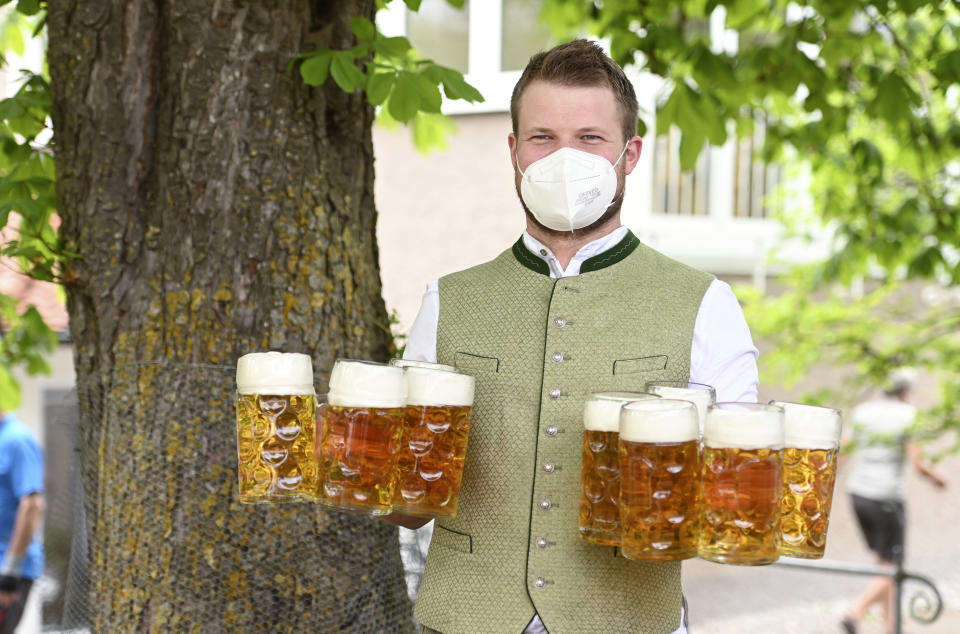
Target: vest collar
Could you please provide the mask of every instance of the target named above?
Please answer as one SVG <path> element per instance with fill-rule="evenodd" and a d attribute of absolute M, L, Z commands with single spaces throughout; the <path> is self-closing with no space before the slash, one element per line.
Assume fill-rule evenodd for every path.
<path fill-rule="evenodd" d="M 629 256 L 640 244 L 640 240 L 630 231 L 627 231 L 623 239 L 607 250 L 583 261 L 580 270 L 581 274 L 599 270 L 614 265 Z M 521 236 L 513 246 L 512 251 L 515 257 L 520 264 L 535 272 L 550 277 L 550 270 L 548 264 L 542 259 L 529 251 L 525 245 Z"/>

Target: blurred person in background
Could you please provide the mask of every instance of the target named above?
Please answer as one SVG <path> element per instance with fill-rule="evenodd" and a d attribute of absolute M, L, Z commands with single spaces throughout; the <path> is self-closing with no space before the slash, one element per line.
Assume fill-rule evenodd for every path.
<path fill-rule="evenodd" d="M 43 553 L 39 533 L 45 508 L 43 489 L 44 465 L 42 452 L 31 430 L 13 414 L 0 412 L 0 551 L 2 555 L 0 566 L 0 634 L 8 634 L 14 632 L 19 622 L 33 582 L 43 571 Z"/>
<path fill-rule="evenodd" d="M 894 568 L 898 559 L 902 561 L 905 539 L 905 478 L 908 462 L 923 476 L 939 488 L 945 487 L 948 481 L 922 455 L 920 447 L 910 439 L 910 429 L 915 419 L 916 407 L 909 402 L 916 375 L 910 368 L 901 368 L 892 373 L 882 397 L 856 405 L 850 415 L 856 448 L 846 487 L 851 496 L 855 513 L 866 543 L 876 555 L 880 566 Z M 847 633 L 853 634 L 873 603 L 881 604 L 886 633 L 894 632 L 893 613 L 894 590 L 892 577 L 879 576 L 872 579 L 842 619 L 842 626 Z"/>

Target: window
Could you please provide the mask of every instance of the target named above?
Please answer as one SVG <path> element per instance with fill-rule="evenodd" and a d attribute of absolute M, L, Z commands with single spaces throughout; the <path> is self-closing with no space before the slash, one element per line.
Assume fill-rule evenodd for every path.
<path fill-rule="evenodd" d="M 766 119 L 757 118 L 752 135 L 738 138 L 735 147 L 733 216 L 745 218 L 764 218 L 771 215 L 771 205 L 768 197 L 781 181 L 781 169 L 779 165 L 764 163 L 759 155 L 765 139 L 767 124 Z"/>
<path fill-rule="evenodd" d="M 522 71 L 531 56 L 539 51 L 548 49 L 553 42 L 549 28 L 538 19 L 542 6 L 542 0 L 502 0 L 502 13 L 501 17 L 502 29 L 501 71 Z"/>
<path fill-rule="evenodd" d="M 440 64 L 451 67 L 463 73 L 469 72 L 469 27 L 468 20 L 471 3 L 467 0 L 462 9 L 455 9 L 445 0 L 423 0 L 418 12 L 407 11 L 406 28 L 407 37 L 423 57 L 433 60 Z"/>
<path fill-rule="evenodd" d="M 710 147 L 705 145 L 700 154 L 693 170 L 686 172 L 681 171 L 679 155 L 680 130 L 672 127 L 668 134 L 658 136 L 655 142 L 652 193 L 653 197 L 651 210 L 655 213 L 670 215 L 703 216 L 709 213 L 709 191 Z"/>

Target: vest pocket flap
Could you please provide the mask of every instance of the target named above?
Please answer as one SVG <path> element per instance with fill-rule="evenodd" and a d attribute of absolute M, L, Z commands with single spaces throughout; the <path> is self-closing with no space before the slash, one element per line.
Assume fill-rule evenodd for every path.
<path fill-rule="evenodd" d="M 480 355 L 464 352 L 455 352 L 454 366 L 459 370 L 467 373 L 478 372 L 486 372 L 497 373 L 499 370 L 499 358 Z"/>
<path fill-rule="evenodd" d="M 468 554 L 472 554 L 472 536 L 467 534 L 452 530 L 436 524 L 432 539 L 431 546 L 436 545 Z"/>
<path fill-rule="evenodd" d="M 614 360 L 613 375 L 622 375 L 642 372 L 663 370 L 667 368 L 668 355 L 656 355 L 646 357 Z"/>

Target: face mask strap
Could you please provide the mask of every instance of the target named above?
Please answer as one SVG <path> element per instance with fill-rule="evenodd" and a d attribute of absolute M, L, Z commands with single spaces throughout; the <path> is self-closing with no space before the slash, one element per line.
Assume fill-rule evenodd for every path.
<path fill-rule="evenodd" d="M 519 167 L 519 163 L 518 152 L 519 141 L 518 140 L 515 146 L 515 151 L 514 155 L 515 159 L 515 166 L 517 170 L 520 174 L 522 179 L 525 174 L 523 170 Z"/>
<path fill-rule="evenodd" d="M 624 145 L 623 149 L 615 162 L 613 164 L 614 169 L 616 166 L 620 161 L 623 157 L 627 148 L 629 145 L 629 141 Z"/>

